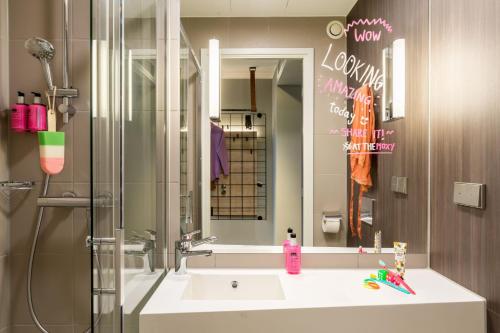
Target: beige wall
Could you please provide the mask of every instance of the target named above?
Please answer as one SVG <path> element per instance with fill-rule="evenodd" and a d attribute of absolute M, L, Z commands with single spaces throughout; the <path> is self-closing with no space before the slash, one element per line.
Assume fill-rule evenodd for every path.
<path fill-rule="evenodd" d="M 90 256 L 84 242 L 87 232 L 86 212 L 82 209 L 59 209 L 46 209 L 39 241 L 35 266 L 33 287 L 34 303 L 42 323 L 52 332 L 82 332 L 89 326 L 90 312 Z M 90 6 L 88 0 L 71 0 L 72 29 L 69 53 L 71 85 L 79 89 L 80 97 L 73 102 L 78 112 L 67 124 L 62 124 L 61 117 L 58 118 L 58 129 L 66 133 L 65 162 L 64 172 L 52 178 L 48 195 L 60 196 L 62 192 L 73 191 L 79 196 L 89 196 L 89 168 L 90 164 L 89 151 L 90 115 L 89 111 L 90 71 L 90 45 L 89 38 Z M 39 165 L 37 136 L 25 133 L 21 134 L 9 132 L 9 166 L 12 180 L 34 180 L 36 184 L 32 191 L 19 193 L 11 196 L 11 227 L 10 231 L 11 243 L 10 253 L 11 263 L 11 310 L 12 332 L 22 332 L 35 331 L 27 306 L 26 295 L 26 268 L 35 225 L 36 199 L 40 194 L 43 175 Z M 14 101 L 16 91 L 20 90 L 28 94 L 32 91 L 45 91 L 46 87 L 39 62 L 25 51 L 24 42 L 27 38 L 38 36 L 49 40 L 56 47 L 56 55 L 52 63 L 55 84 L 62 84 L 62 33 L 61 29 L 62 15 L 62 0 L 47 1 L 11 0 L 9 9 L 10 29 L 10 102 Z"/>
<path fill-rule="evenodd" d="M 430 1 L 430 92 L 430 129 L 431 135 L 430 158 L 431 194 L 430 217 L 430 267 L 440 273 L 487 299 L 487 313 L 488 333 L 500 333 L 500 204 L 500 183 L 499 179 L 500 159 L 500 103 L 497 95 L 500 90 L 500 65 L 498 61 L 500 50 L 500 2 L 495 0 L 468 1 L 467 0 Z M 453 201 L 453 182 L 486 183 L 486 209 L 477 209 L 456 205 Z M 468 26 L 473 17 L 476 24 Z M 448 38 L 453 34 L 456 38 Z"/>
<path fill-rule="evenodd" d="M 314 48 L 315 54 L 315 79 L 319 78 L 320 73 L 325 73 L 319 67 L 331 41 L 325 32 L 326 24 L 334 18 L 323 18 L 183 18 L 183 24 L 192 44 L 199 56 L 199 48 L 207 48 L 209 38 L 219 38 L 221 48 Z M 321 229 L 321 216 L 323 211 L 341 211 L 346 221 L 346 156 L 342 149 L 343 137 L 328 135 L 331 129 L 340 128 L 346 125 L 344 120 L 329 113 L 330 97 L 321 94 L 317 91 L 315 81 L 314 114 L 314 246 L 344 246 L 346 242 L 346 227 L 338 235 L 325 235 Z M 332 54 L 346 50 L 346 40 L 342 39 L 334 42 Z M 345 76 L 335 71 L 331 78 L 345 81 Z M 335 18 L 345 22 L 345 18 Z"/>
<path fill-rule="evenodd" d="M 8 47 L 9 40 L 8 31 L 8 4 L 7 0 L 0 0 L 0 181 L 8 180 L 10 178 L 8 167 L 7 139 L 8 123 L 6 114 L 1 111 L 8 107 L 9 94 Z M 0 192 L 0 333 L 6 333 L 10 325 L 10 306 L 9 302 L 10 298 L 9 271 L 9 229 L 10 225 L 8 220 L 9 202 L 7 196 Z"/>

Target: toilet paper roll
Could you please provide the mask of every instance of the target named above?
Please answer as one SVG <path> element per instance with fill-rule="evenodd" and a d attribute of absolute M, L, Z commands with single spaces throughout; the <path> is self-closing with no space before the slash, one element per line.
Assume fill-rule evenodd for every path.
<path fill-rule="evenodd" d="M 324 233 L 338 233 L 339 231 L 342 219 L 339 217 L 333 217 L 323 216 L 322 223 L 322 229 Z"/>

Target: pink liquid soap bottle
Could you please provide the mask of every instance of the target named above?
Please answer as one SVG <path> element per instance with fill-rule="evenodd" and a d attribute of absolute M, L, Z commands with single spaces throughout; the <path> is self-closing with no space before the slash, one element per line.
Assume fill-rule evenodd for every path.
<path fill-rule="evenodd" d="M 17 103 L 12 107 L 12 111 L 10 121 L 10 125 L 11 129 L 15 132 L 23 132 L 27 130 L 27 119 L 29 110 L 29 106 L 25 102 L 25 96 L 23 92 L 17 91 Z"/>
<path fill-rule="evenodd" d="M 41 103 L 41 97 L 40 93 L 32 92 L 34 96 L 34 100 L 33 104 L 29 105 L 28 128 L 29 132 L 47 131 L 47 113 L 46 106 Z"/>
<path fill-rule="evenodd" d="M 286 269 L 289 274 L 299 274 L 301 270 L 301 248 L 297 241 L 296 234 L 292 232 L 290 242 L 286 250 Z"/>

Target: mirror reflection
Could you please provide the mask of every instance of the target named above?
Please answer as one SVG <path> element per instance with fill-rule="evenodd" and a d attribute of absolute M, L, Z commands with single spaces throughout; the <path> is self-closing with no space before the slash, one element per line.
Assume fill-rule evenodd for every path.
<path fill-rule="evenodd" d="M 378 9 L 369 7 L 366 1 L 350 1 L 350 5 L 328 4 L 329 14 L 335 8 L 336 16 L 323 16 L 304 8 L 293 13 L 271 5 L 260 5 L 258 14 L 248 4 L 226 12 L 198 5 L 195 0 L 183 2 L 181 6 L 183 32 L 188 42 L 182 48 L 199 61 L 202 73 L 197 94 L 200 98 L 199 115 L 192 130 L 185 135 L 194 139 L 192 174 L 199 178 L 194 192 L 199 196 L 189 202 L 187 216 L 197 211 L 196 219 L 181 218 L 182 232 L 201 230 L 202 237 L 217 236 L 217 244 L 246 245 L 282 245 L 290 227 L 303 246 L 373 248 L 376 240 L 383 247 L 393 247 L 394 241 L 408 243 L 408 252 L 425 253 L 427 220 L 427 115 L 425 109 L 427 64 L 415 51 L 426 47 L 423 26 L 429 20 L 424 16 L 411 20 L 396 9 L 394 1 L 389 1 Z"/>
<path fill-rule="evenodd" d="M 301 236 L 302 209 L 301 204 L 302 162 L 302 63 L 300 59 L 231 58 L 224 56 L 221 67 L 221 118 L 211 122 L 210 224 L 203 224 L 204 232 L 208 227 L 211 233 L 218 237 L 220 243 L 232 244 L 272 245 L 284 241 L 278 231 L 291 226 Z"/>

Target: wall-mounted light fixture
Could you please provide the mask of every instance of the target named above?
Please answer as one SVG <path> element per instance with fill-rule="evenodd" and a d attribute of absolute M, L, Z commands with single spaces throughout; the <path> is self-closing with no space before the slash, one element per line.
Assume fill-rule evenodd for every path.
<path fill-rule="evenodd" d="M 92 40 L 92 47 L 91 62 L 92 82 L 91 98 L 92 116 L 94 118 L 108 118 L 109 106 L 109 102 L 110 78 L 111 74 L 109 71 L 109 42 L 106 40 Z"/>
<path fill-rule="evenodd" d="M 405 43 L 405 39 L 397 39 L 392 44 L 392 46 L 384 49 L 382 59 L 383 59 L 384 87 L 382 99 L 382 121 L 388 121 L 394 119 L 405 117 L 406 97 L 406 64 Z"/>
<path fill-rule="evenodd" d="M 208 89 L 209 93 L 208 106 L 209 112 L 209 116 L 211 120 L 220 120 L 220 55 L 219 40 L 215 39 L 209 39 L 209 49 L 208 54 L 209 58 L 208 79 L 209 86 Z"/>
<path fill-rule="evenodd" d="M 382 105 L 381 109 L 382 115 L 382 121 L 387 121 L 391 119 L 392 113 L 392 51 L 392 47 L 387 47 L 383 49 L 382 57 L 383 61 L 382 66 L 383 74 L 383 82 Z"/>
<path fill-rule="evenodd" d="M 392 112 L 392 118 L 401 118 L 405 117 L 405 102 L 406 80 L 406 72 L 405 49 L 405 39 L 398 39 L 393 42 L 393 46 L 392 57 L 393 58 L 392 65 L 393 82 L 392 89 L 393 87 Z"/>
<path fill-rule="evenodd" d="M 127 106 L 127 121 L 132 122 L 132 118 L 133 98 L 133 61 L 132 50 L 128 50 L 127 67 L 127 91 L 128 95 Z"/>

